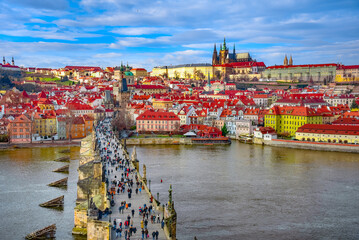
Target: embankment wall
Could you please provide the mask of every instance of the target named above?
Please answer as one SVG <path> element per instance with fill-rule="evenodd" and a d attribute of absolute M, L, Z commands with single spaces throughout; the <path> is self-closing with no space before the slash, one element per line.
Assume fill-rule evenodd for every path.
<path fill-rule="evenodd" d="M 359 153 L 359 145 L 347 144 L 322 143 L 318 142 L 309 142 L 299 141 L 287 140 L 277 139 L 269 141 L 270 140 L 264 140 L 255 138 L 254 143 L 258 144 L 262 144 L 271 146 L 280 147 L 292 148 L 303 149 L 315 150 L 324 151 L 350 152 L 355 153 Z"/>

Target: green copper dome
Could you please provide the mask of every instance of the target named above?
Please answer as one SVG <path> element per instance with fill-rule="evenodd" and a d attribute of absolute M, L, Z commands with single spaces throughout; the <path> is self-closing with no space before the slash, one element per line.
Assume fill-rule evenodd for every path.
<path fill-rule="evenodd" d="M 124 73 L 126 74 L 124 75 L 129 76 L 133 76 L 133 73 L 128 71 Z"/>

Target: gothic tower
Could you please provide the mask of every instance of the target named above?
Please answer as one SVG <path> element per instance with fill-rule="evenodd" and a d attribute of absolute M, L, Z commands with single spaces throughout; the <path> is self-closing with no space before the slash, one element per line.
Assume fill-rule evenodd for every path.
<path fill-rule="evenodd" d="M 235 45 L 234 43 L 233 50 L 233 60 L 237 61 L 236 60 L 236 56 Z"/>
<path fill-rule="evenodd" d="M 14 66 L 15 65 L 14 61 L 14 57 L 12 57 L 12 65 Z"/>
<path fill-rule="evenodd" d="M 217 65 L 218 63 L 218 59 L 216 47 L 216 44 L 214 44 L 214 49 L 212 59 L 212 65 Z"/>
<path fill-rule="evenodd" d="M 119 103 L 119 107 L 122 108 L 126 108 L 127 105 L 129 101 L 130 97 L 130 92 L 128 91 L 127 82 L 126 78 L 122 78 L 122 82 L 118 84 L 120 84 L 119 95 L 119 100 L 118 98 Z"/>
<path fill-rule="evenodd" d="M 290 56 L 289 63 L 290 67 L 291 66 L 293 65 L 293 61 L 292 56 Z"/>
<path fill-rule="evenodd" d="M 5 57 L 3 57 L 3 65 L 7 64 L 6 63 Z"/>
<path fill-rule="evenodd" d="M 283 66 L 288 66 L 288 62 L 287 55 L 285 55 Z"/>
<path fill-rule="evenodd" d="M 221 64 L 221 65 L 226 63 L 227 56 L 228 54 L 228 50 L 226 46 L 226 42 L 224 37 L 224 41 L 222 46 L 221 44 L 220 53 L 220 57 L 219 55 L 220 61 L 219 59 L 219 64 Z"/>

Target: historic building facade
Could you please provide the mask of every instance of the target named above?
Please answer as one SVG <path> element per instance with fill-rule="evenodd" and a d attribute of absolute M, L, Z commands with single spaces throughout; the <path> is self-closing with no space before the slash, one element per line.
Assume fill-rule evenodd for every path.
<path fill-rule="evenodd" d="M 311 82 L 309 81 L 318 82 L 326 82 L 328 83 L 334 81 L 336 74 L 337 64 L 333 63 L 325 64 L 315 64 L 297 65 L 293 65 L 293 60 L 291 56 L 288 63 L 287 56 L 285 56 L 284 63 L 283 65 L 270 66 L 266 68 L 266 69 L 262 74 L 262 78 L 267 79 L 272 79 L 278 81 L 284 81 Z"/>

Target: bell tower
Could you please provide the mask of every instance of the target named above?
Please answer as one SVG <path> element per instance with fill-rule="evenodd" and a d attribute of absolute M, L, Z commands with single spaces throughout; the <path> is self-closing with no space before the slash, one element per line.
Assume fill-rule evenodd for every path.
<path fill-rule="evenodd" d="M 284 62 L 283 61 L 283 66 L 288 66 L 288 62 L 287 55 L 285 55 Z"/>
<path fill-rule="evenodd" d="M 292 56 L 290 56 L 289 63 L 290 67 L 291 66 L 293 65 L 293 61 Z"/>

